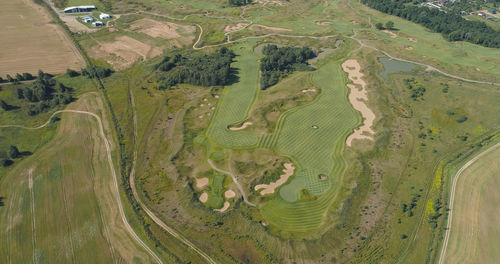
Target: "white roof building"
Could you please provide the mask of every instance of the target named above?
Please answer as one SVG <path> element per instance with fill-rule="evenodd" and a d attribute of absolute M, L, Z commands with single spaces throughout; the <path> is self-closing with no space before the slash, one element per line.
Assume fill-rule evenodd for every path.
<path fill-rule="evenodd" d="M 86 24 L 87 23 L 94 21 L 95 20 L 91 17 L 84 17 L 83 20 Z"/>
<path fill-rule="evenodd" d="M 105 13 L 101 13 L 99 17 L 101 19 L 109 19 L 112 17 L 110 15 Z"/>
<path fill-rule="evenodd" d="M 95 21 L 97 22 L 93 22 L 92 25 L 93 27 L 104 26 L 104 23 L 101 21 Z"/>
<path fill-rule="evenodd" d="M 68 7 L 64 9 L 64 13 L 73 13 L 86 12 L 90 12 L 97 9 L 95 6 L 91 5 L 87 6 L 76 6 Z"/>

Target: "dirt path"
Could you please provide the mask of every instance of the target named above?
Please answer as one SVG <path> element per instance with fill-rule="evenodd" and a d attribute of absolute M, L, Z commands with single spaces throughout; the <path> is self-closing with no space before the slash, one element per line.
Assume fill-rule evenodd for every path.
<path fill-rule="evenodd" d="M 243 199 L 245 203 L 251 206 L 256 207 L 256 205 L 250 202 L 247 198 L 246 194 L 241 186 L 237 180 L 236 175 L 235 176 L 232 172 L 226 171 L 225 171 L 216 167 L 212 160 L 208 159 L 207 161 L 212 168 L 218 172 L 228 175 L 231 177 L 242 195 Z"/>
<path fill-rule="evenodd" d="M 110 144 L 105 135 L 102 121 L 100 117 L 92 112 L 76 110 L 60 110 L 53 113 L 49 118 L 46 123 L 40 126 L 36 127 L 28 127 L 16 125 L 1 125 L 0 128 L 12 127 L 33 130 L 42 128 L 49 124 L 54 116 L 61 113 L 73 113 L 89 115 L 95 118 L 98 123 L 99 132 L 101 137 L 105 144 L 107 155 L 107 157 L 114 184 L 114 194 L 121 218 L 128 232 L 144 250 L 146 250 L 157 263 L 162 263 L 161 259 L 141 240 L 132 228 L 129 223 L 125 215 L 120 195 L 119 190 L 116 171 L 114 165 L 111 154 L 111 149 Z"/>
<path fill-rule="evenodd" d="M 133 112 L 134 130 L 134 136 L 135 140 L 134 147 L 134 151 L 131 169 L 129 176 L 129 181 L 134 197 L 146 214 L 159 226 L 171 235 L 179 240 L 184 244 L 193 250 L 209 263 L 216 264 L 216 263 L 212 258 L 183 236 L 172 228 L 166 224 L 159 218 L 143 203 L 138 194 L 136 188 L 134 179 L 137 156 L 137 141 L 138 137 L 137 124 L 137 119 L 135 102 L 133 94 L 131 90 L 129 90 Z"/>
<path fill-rule="evenodd" d="M 454 176 L 450 193 L 449 206 L 449 213 L 447 221 L 447 227 L 445 231 L 445 235 L 440 254 L 439 260 L 438 264 L 443 264 L 445 259 L 447 247 L 448 245 L 451 227 L 453 219 L 453 209 L 455 192 L 457 183 L 462 173 L 470 166 L 483 156 L 488 153 L 499 147 L 500 147 L 500 141 L 498 143 L 487 149 L 476 156 L 461 167 Z"/>

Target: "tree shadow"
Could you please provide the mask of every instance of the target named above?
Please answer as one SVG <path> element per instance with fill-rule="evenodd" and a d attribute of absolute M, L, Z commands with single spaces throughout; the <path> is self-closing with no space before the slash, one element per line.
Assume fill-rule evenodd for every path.
<path fill-rule="evenodd" d="M 0 207 L 4 206 L 5 205 L 3 201 L 5 198 L 6 197 L 0 196 Z"/>
<path fill-rule="evenodd" d="M 240 78 L 239 75 L 239 71 L 241 71 L 237 68 L 235 68 L 231 67 L 229 70 L 229 76 L 228 80 L 227 85 L 231 85 L 239 82 Z"/>
<path fill-rule="evenodd" d="M 19 153 L 19 157 L 23 157 L 30 156 L 33 154 L 31 151 L 23 151 Z"/>

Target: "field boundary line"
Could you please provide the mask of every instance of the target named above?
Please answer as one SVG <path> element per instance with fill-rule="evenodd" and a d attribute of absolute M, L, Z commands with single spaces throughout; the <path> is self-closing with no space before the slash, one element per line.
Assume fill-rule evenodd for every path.
<path fill-rule="evenodd" d="M 476 162 L 480 158 L 500 146 L 500 142 L 499 142 L 480 153 L 470 160 L 460 168 L 454 176 L 450 193 L 449 206 L 448 205 L 449 211 L 448 218 L 446 227 L 445 236 L 441 250 L 439 259 L 438 264 L 443 264 L 445 257 L 451 229 L 453 214 L 454 197 L 455 195 L 456 185 L 459 179 L 462 174 L 468 167 Z"/>
<path fill-rule="evenodd" d="M 40 126 L 36 127 L 28 127 L 17 125 L 1 125 L 0 128 L 9 128 L 7 127 L 20 128 L 34 130 L 42 128 L 49 124 L 54 116 L 60 113 L 73 113 L 89 115 L 95 118 L 98 123 L 99 130 L 101 137 L 104 141 L 107 154 L 107 157 L 113 179 L 113 183 L 115 191 L 115 196 L 120 214 L 122 220 L 124 224 L 126 229 L 129 233 L 139 244 L 142 248 L 148 252 L 151 257 L 158 263 L 161 264 L 162 262 L 160 258 L 146 245 L 142 239 L 141 240 L 130 225 L 125 215 L 119 191 L 116 172 L 113 161 L 111 155 L 111 149 L 110 144 L 106 137 L 104 130 L 102 121 L 100 117 L 96 114 L 91 112 L 78 110 L 71 110 L 59 110 L 53 113 L 49 118 L 47 122 Z"/>
<path fill-rule="evenodd" d="M 135 175 L 135 169 L 137 157 L 137 141 L 138 137 L 137 124 L 137 116 L 135 106 L 135 102 L 133 93 L 131 89 L 129 89 L 130 97 L 133 110 L 134 134 L 134 150 L 132 163 L 130 172 L 129 177 L 129 183 L 134 197 L 142 208 L 153 221 L 164 230 L 172 236 L 180 241 L 193 250 L 208 262 L 212 264 L 217 264 L 212 258 L 183 236 L 170 227 L 166 224 L 158 217 L 143 203 L 138 194 L 135 185 L 134 177 Z"/>
<path fill-rule="evenodd" d="M 29 180 L 28 185 L 30 192 L 30 198 L 31 210 L 32 218 L 31 216 L 32 232 L 32 259 L 34 264 L 37 263 L 36 256 L 36 229 L 35 208 L 35 204 L 33 186 L 33 181 L 32 176 L 33 168 L 30 168 L 28 172 L 29 174 Z"/>

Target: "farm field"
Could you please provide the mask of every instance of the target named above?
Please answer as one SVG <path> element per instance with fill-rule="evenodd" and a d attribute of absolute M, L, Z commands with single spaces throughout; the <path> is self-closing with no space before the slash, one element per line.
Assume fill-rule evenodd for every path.
<path fill-rule="evenodd" d="M 18 1 L 2 1 L 0 4 L 0 22 L 3 28 L 2 31 L 3 40 L 0 44 L 0 77 L 5 78 L 6 73 L 12 76 L 16 73 L 28 72 L 35 75 L 39 69 L 49 73 L 60 73 L 65 72 L 67 68 L 75 69 L 77 70 L 85 66 L 84 60 L 74 47 L 72 42 L 64 32 L 57 24 L 51 23 L 52 19 L 48 13 L 43 7 L 36 4 L 30 0 L 22 0 Z"/>
<path fill-rule="evenodd" d="M 497 224 L 496 217 L 500 212 L 499 204 L 500 200 L 500 196 L 497 189 L 500 179 L 500 167 L 499 163 L 500 155 L 500 147 L 493 145 L 493 150 L 482 156 L 461 173 L 460 178 L 458 179 L 454 196 L 453 211 L 453 216 L 450 228 L 450 234 L 448 243 L 442 263 L 495 263 L 500 257 L 499 253 L 496 246 L 499 242 L 500 233 L 500 229 Z"/>
<path fill-rule="evenodd" d="M 1 212 L 2 232 L 2 241 L 0 251 L 3 259 L 6 263 L 27 262 L 85 262 L 89 260 L 98 262 L 133 261 L 150 262 L 150 257 L 130 236 L 123 224 L 116 206 L 116 191 L 106 156 L 106 150 L 99 134 L 97 122 L 93 117 L 76 113 L 63 113 L 58 130 L 52 141 L 31 156 L 25 159 L 15 168 L 2 177 L 1 188 L 5 205 Z M 94 92 L 81 97 L 79 101 L 68 108 L 77 110 L 102 112 L 103 108 L 102 103 Z M 105 130 L 110 129 L 105 122 Z"/>

